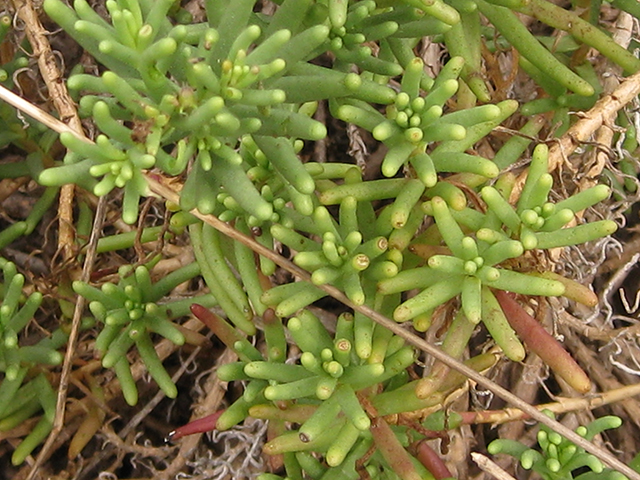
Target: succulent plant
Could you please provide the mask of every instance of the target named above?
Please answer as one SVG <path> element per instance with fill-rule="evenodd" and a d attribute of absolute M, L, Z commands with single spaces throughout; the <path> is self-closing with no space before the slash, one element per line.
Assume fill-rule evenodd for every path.
<path fill-rule="evenodd" d="M 13 465 L 21 464 L 25 459 L 46 437 L 52 428 L 56 405 L 56 395 L 51 385 L 47 367 L 59 365 L 62 361 L 62 354 L 57 350 L 66 343 L 67 336 L 62 329 L 57 329 L 50 337 L 41 339 L 36 343 L 29 345 L 22 345 L 22 331 L 32 319 L 42 301 L 42 293 L 34 292 L 25 298 L 23 291 L 25 277 L 17 271 L 15 264 L 0 257 L 0 265 L 3 275 L 3 281 L 0 285 L 0 297 L 2 301 L 0 308 L 0 370 L 4 374 L 0 386 L 0 430 L 4 431 L 12 429 L 42 410 L 44 413 L 36 425 L 13 452 L 12 461 Z"/>
<path fill-rule="evenodd" d="M 489 444 L 488 449 L 491 454 L 504 453 L 517 458 L 524 469 L 536 471 L 544 480 L 583 480 L 600 479 L 621 480 L 627 477 L 604 466 L 596 457 L 586 452 L 544 425 L 541 425 L 537 438 L 540 450 L 533 449 L 513 440 L 498 439 Z M 599 417 L 587 426 L 581 426 L 576 429 L 577 433 L 586 439 L 591 440 L 605 430 L 617 428 L 623 423 L 619 417 L 611 416 Z M 574 476 L 574 471 L 587 471 Z M 553 413 L 546 411 L 549 416 L 553 418 Z"/>
<path fill-rule="evenodd" d="M 152 337 L 155 333 L 179 345 L 185 344 L 185 337 L 182 331 L 169 319 L 184 316 L 188 311 L 189 305 L 197 299 L 159 304 L 159 300 L 179 284 L 192 278 L 200 272 L 198 265 L 194 263 L 176 271 L 153 285 L 148 266 L 139 266 L 135 268 L 125 265 L 119 269 L 120 280 L 118 284 L 106 282 L 99 289 L 81 281 L 73 282 L 74 291 L 89 300 L 89 308 L 94 316 L 103 326 L 96 340 L 94 348 L 102 360 L 103 368 L 113 368 L 121 385 L 125 399 L 131 406 L 138 402 L 138 391 L 130 369 L 127 353 L 134 344 L 149 373 L 168 397 L 173 398 L 177 396 L 177 389 L 155 351 Z M 204 301 L 209 305 L 215 304 L 215 299 L 206 296 L 196 301 Z"/>

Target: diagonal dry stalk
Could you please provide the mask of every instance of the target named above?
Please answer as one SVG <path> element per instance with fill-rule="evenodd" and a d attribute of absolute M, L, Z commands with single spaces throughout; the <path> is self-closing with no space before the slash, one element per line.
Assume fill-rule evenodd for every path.
<path fill-rule="evenodd" d="M 476 463 L 481 470 L 490 475 L 497 480 L 517 480 L 505 471 L 498 465 L 486 456 L 481 454 L 477 452 L 472 452 L 471 455 L 472 460 Z"/>

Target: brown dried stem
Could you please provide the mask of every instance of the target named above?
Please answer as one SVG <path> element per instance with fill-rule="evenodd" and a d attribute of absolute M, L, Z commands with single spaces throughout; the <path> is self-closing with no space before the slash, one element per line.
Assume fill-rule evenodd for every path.
<path fill-rule="evenodd" d="M 592 109 L 580 115 L 582 118 L 575 123 L 549 150 L 549 170 L 551 171 L 557 168 L 582 144 L 590 139 L 591 135 L 604 125 L 612 125 L 619 111 L 640 94 L 640 72 L 628 77 L 611 93 L 604 96 L 598 100 Z"/>
<path fill-rule="evenodd" d="M 33 55 L 37 58 L 39 69 L 54 105 L 62 120 L 67 120 L 72 129 L 78 132 L 82 132 L 82 125 L 73 101 L 68 93 L 65 82 L 61 81 L 62 75 L 59 68 L 47 37 L 48 33 L 40 22 L 32 0 L 13 0 L 14 6 L 20 19 L 26 24 L 25 32 L 33 50 Z M 58 248 L 62 253 L 63 260 L 70 259 L 73 255 L 71 247 L 74 243 L 75 235 L 73 220 L 73 209 L 74 185 L 70 184 L 62 187 L 60 193 L 58 214 L 59 213 Z"/>

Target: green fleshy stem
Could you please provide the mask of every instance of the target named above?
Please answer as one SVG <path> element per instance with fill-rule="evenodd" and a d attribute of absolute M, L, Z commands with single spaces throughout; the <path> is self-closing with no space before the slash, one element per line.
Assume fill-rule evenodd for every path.
<path fill-rule="evenodd" d="M 26 420 L 30 418 L 42 408 L 33 389 L 32 381 L 20 389 L 14 398 L 16 405 L 9 408 L 5 413 L 3 417 L 0 421 L 0 431 L 8 431 L 24 422 Z M 23 389 L 31 385 L 30 392 L 26 395 L 22 394 Z"/>
<path fill-rule="evenodd" d="M 19 348 L 17 352 L 18 360 L 22 363 L 32 363 L 44 365 L 59 365 L 62 361 L 63 358 L 61 353 L 52 349 L 38 345 L 34 345 L 30 346 L 24 346 Z"/>
<path fill-rule="evenodd" d="M 606 57 L 624 69 L 626 73 L 634 73 L 640 69 L 640 61 L 630 52 L 619 45 L 608 35 L 573 12 L 564 9 L 544 0 L 533 0 L 522 7 L 519 11 L 533 17 L 554 28 L 568 32 L 578 40 L 594 48 Z M 587 95 L 578 91 L 572 90 L 576 93 Z"/>
<path fill-rule="evenodd" d="M 359 202 L 366 202 L 397 197 L 406 186 L 407 180 L 403 179 L 389 179 L 387 180 L 376 180 L 372 181 L 341 185 L 329 190 L 322 192 L 319 196 L 320 202 L 324 205 L 333 205 L 341 203 L 347 196 L 352 196 Z"/>
<path fill-rule="evenodd" d="M 494 178 L 498 176 L 499 170 L 497 166 L 491 161 L 482 157 L 459 152 L 440 152 L 431 156 L 437 171 L 444 172 L 459 172 L 476 174 L 488 178 Z"/>
<path fill-rule="evenodd" d="M 210 263 L 207 253 L 211 246 L 204 246 L 205 238 L 202 225 L 194 224 L 189 227 L 190 234 L 194 249 L 195 256 L 201 268 L 201 273 L 210 289 L 225 312 L 231 321 L 249 335 L 255 334 L 255 327 L 251 321 L 252 313 L 251 309 L 245 310 L 237 305 L 237 300 L 231 297 L 229 291 L 221 285 L 221 280 L 219 272 L 215 271 L 215 265 Z M 246 294 L 243 293 L 246 300 Z"/>
<path fill-rule="evenodd" d="M 2 305 L 0 308 L 0 315 L 2 316 L 3 324 L 6 324 L 16 311 L 22 294 L 22 289 L 24 285 L 25 277 L 21 274 L 16 273 L 16 269 L 14 264 L 8 261 L 3 268 L 4 280 L 4 284 L 2 287 L 2 295 L 3 293 Z"/>
<path fill-rule="evenodd" d="M 311 118 L 307 115 L 303 113 L 293 112 L 288 109 L 277 107 L 271 108 L 265 116 L 257 107 L 241 105 L 237 105 L 230 108 L 230 111 L 240 118 L 244 117 L 249 118 L 254 117 L 261 122 L 260 128 L 254 129 L 246 133 L 256 132 L 258 135 L 271 136 L 277 136 L 297 138 L 307 140 L 319 140 L 325 138 L 327 134 L 326 127 L 321 123 Z"/>
<path fill-rule="evenodd" d="M 271 18 L 271 22 L 265 32 L 265 39 L 248 54 L 244 61 L 248 65 L 253 65 L 257 66 L 271 62 L 276 58 L 282 46 L 286 44 L 291 38 L 291 26 L 287 25 L 278 30 L 274 29 L 278 27 L 274 23 L 275 16 Z"/>
<path fill-rule="evenodd" d="M 480 191 L 483 199 L 487 204 L 489 210 L 497 216 L 503 224 L 507 226 L 511 232 L 518 232 L 521 223 L 521 219 L 513 208 L 503 196 L 493 187 L 487 186 Z"/>
<path fill-rule="evenodd" d="M 380 281 L 377 286 L 378 292 L 385 295 L 389 295 L 415 289 L 423 289 L 433 285 L 438 282 L 446 280 L 447 275 L 439 272 L 427 266 L 412 269 L 402 270 L 395 277 Z"/>
<path fill-rule="evenodd" d="M 524 248 L 521 242 L 516 240 L 501 240 L 492 245 L 482 253 L 482 257 L 484 261 L 483 264 L 487 266 L 493 266 L 509 259 L 520 257 L 524 252 Z"/>
<path fill-rule="evenodd" d="M 482 292 L 482 320 L 492 337 L 500 347 L 508 358 L 517 362 L 521 361 L 525 358 L 526 354 L 525 350 L 512 327 L 510 326 L 500 305 L 491 291 L 488 287 L 483 287 Z"/>
<path fill-rule="evenodd" d="M 307 290 L 315 290 L 315 287 L 311 286 L 306 282 L 291 282 L 293 283 L 282 284 L 265 291 L 261 296 L 261 300 L 265 305 L 272 306 L 278 305 L 281 302 L 294 295 Z"/>
<path fill-rule="evenodd" d="M 419 128 L 410 128 L 405 131 L 405 138 L 415 144 L 423 140 L 426 142 L 458 141 L 463 140 L 466 136 L 466 129 L 461 125 L 453 123 L 449 123 L 444 121 L 436 121 L 424 127 L 421 131 Z"/>
<path fill-rule="evenodd" d="M 325 292 L 310 284 L 307 284 L 309 287 L 278 303 L 275 310 L 276 315 L 280 317 L 287 317 L 293 314 L 299 310 L 326 296 Z"/>
<path fill-rule="evenodd" d="M 313 179 L 302 164 L 289 140 L 281 137 L 277 138 L 259 136 L 255 136 L 254 139 L 259 148 L 262 150 L 274 167 L 282 174 L 284 178 L 296 188 L 300 193 L 307 194 L 312 194 L 315 190 L 315 184 Z"/>
<path fill-rule="evenodd" d="M 47 0 L 43 5 L 47 15 L 59 25 L 76 41 L 101 63 L 111 70 L 117 71 L 124 75 L 135 78 L 137 74 L 136 70 L 130 65 L 121 62 L 112 57 L 102 54 L 98 48 L 98 41 L 91 36 L 76 29 L 75 26 L 76 21 L 80 19 L 96 26 L 108 29 L 112 27 L 103 19 L 84 1 L 75 2 L 77 13 L 59 0 Z"/>
<path fill-rule="evenodd" d="M 445 201 L 441 198 L 436 196 L 430 202 L 432 213 L 436 222 L 437 227 L 443 239 L 447 246 L 456 257 L 464 258 L 464 253 L 463 242 L 464 234 L 453 217 L 449 208 Z"/>
<path fill-rule="evenodd" d="M 551 232 L 539 232 L 534 234 L 537 240 L 537 248 L 541 249 L 545 249 L 577 245 L 608 236 L 615 232 L 618 227 L 614 221 L 608 220 L 599 221 L 559 230 Z"/>
<path fill-rule="evenodd" d="M 420 57 L 416 57 L 405 66 L 405 70 L 401 82 L 401 91 L 407 93 L 411 99 L 413 99 L 419 96 L 420 86 L 422 77 L 424 74 L 424 63 Z"/>
<path fill-rule="evenodd" d="M 427 95 L 425 98 L 425 104 L 422 111 L 426 114 L 433 106 L 443 107 L 448 100 L 457 92 L 459 85 L 458 81 L 456 79 L 452 78 L 438 82 L 440 78 L 439 75 L 433 88 Z"/>
<path fill-rule="evenodd" d="M 92 191 L 97 182 L 90 174 L 91 167 L 95 165 L 95 161 L 91 158 L 86 159 L 74 164 L 66 165 L 44 169 L 37 177 L 37 181 L 42 185 L 50 187 L 59 186 L 71 183 L 77 184 Z"/>
<path fill-rule="evenodd" d="M 504 269 L 499 269 L 499 274 L 498 278 L 485 282 L 488 286 L 502 290 L 533 296 L 537 295 L 546 296 L 560 296 L 565 292 L 565 288 L 563 284 L 558 281 L 518 272 Z"/>
<path fill-rule="evenodd" d="M 461 306 L 462 310 L 469 321 L 474 324 L 478 324 L 482 317 L 482 300 L 481 287 L 482 283 L 479 278 L 471 276 L 464 277 L 461 293 Z"/>
<path fill-rule="evenodd" d="M 284 60 L 287 66 L 292 66 L 300 62 L 304 62 L 310 58 L 313 58 L 319 49 L 325 42 L 330 32 L 329 26 L 321 25 L 317 25 L 301 32 L 295 35 L 285 44 L 278 50 L 278 58 Z"/>
<path fill-rule="evenodd" d="M 247 296 L 239 282 L 229 266 L 222 247 L 222 242 L 221 233 L 207 223 L 202 226 L 202 247 L 210 269 L 217 279 L 219 284 L 233 301 L 239 310 L 248 315 L 252 311 Z"/>
<path fill-rule="evenodd" d="M 254 402 L 248 402 L 242 397 L 235 401 L 231 406 L 226 409 L 218 419 L 216 423 L 216 429 L 223 431 L 231 428 L 245 420 L 248 416 L 249 409 L 253 404 L 260 403 L 264 401 L 264 396 L 260 400 L 260 395 Z"/>
<path fill-rule="evenodd" d="M 103 308 L 111 310 L 122 306 L 121 302 L 116 298 L 105 293 L 99 289 L 77 280 L 73 282 L 72 286 L 74 291 L 91 302 L 98 302 L 103 305 Z"/>
<path fill-rule="evenodd" d="M 244 364 L 244 373 L 251 378 L 270 380 L 281 383 L 287 383 L 306 378 L 310 378 L 313 374 L 300 365 L 296 365 L 263 361 L 255 361 Z"/>
<path fill-rule="evenodd" d="M 405 322 L 444 303 L 460 293 L 462 286 L 462 276 L 449 276 L 448 280 L 439 282 L 427 288 L 417 295 L 406 301 L 396 308 L 393 314 L 393 318 L 398 322 Z"/>
<path fill-rule="evenodd" d="M 14 400 L 18 391 L 20 388 L 28 370 L 28 367 L 21 367 L 16 373 L 15 377 L 10 379 L 5 377 L 0 385 L 0 419 L 4 417 L 7 410 L 10 405 Z M 17 398 L 18 401 L 24 401 L 25 399 L 21 399 Z"/>
<path fill-rule="evenodd" d="M 402 228 L 394 229 L 389 236 L 388 247 L 389 245 L 389 250 L 395 250 L 398 252 L 404 252 L 415 236 L 424 219 L 424 216 L 420 205 L 415 205 L 410 211 L 407 221 Z M 383 275 L 383 277 L 379 277 L 379 279 L 392 276 Z"/>
<path fill-rule="evenodd" d="M 538 144 L 534 150 L 526 181 L 522 192 L 518 201 L 517 210 L 519 214 L 526 209 L 531 209 L 541 205 L 540 201 L 532 200 L 535 195 L 535 189 L 539 182 L 539 179 L 544 175 L 548 175 L 548 147 L 544 144 Z M 543 202 L 547 200 L 545 198 Z"/>
<path fill-rule="evenodd" d="M 432 157 L 443 152 L 464 152 L 490 133 L 499 124 L 518 110 L 519 106 L 518 102 L 514 100 L 505 100 L 495 105 L 501 110 L 501 115 L 496 119 L 472 125 L 466 129 L 466 137 L 461 141 L 453 141 L 443 142 L 431 152 Z"/>
<path fill-rule="evenodd" d="M 149 319 L 148 323 L 148 327 L 150 331 L 158 334 L 170 341 L 176 345 L 180 346 L 184 344 L 186 340 L 184 335 L 173 323 L 166 318 L 163 318 L 163 313 L 157 312 L 159 313 L 154 314 L 152 319 Z M 159 308 L 154 308 L 153 310 L 159 310 Z M 156 304 L 148 304 L 154 306 Z M 152 316 L 148 312 L 147 315 Z"/>
<path fill-rule="evenodd" d="M 513 456 L 515 458 L 520 459 L 522 455 L 525 451 L 529 449 L 527 446 L 521 443 L 514 440 L 504 439 L 498 439 L 493 441 L 489 444 L 487 448 L 489 453 L 493 455 L 501 454 L 505 454 Z"/>
<path fill-rule="evenodd" d="M 478 0 L 477 4 L 479 9 L 514 47 L 534 65 L 561 84 L 578 94 L 586 96 L 592 95 L 594 91 L 592 86 L 557 60 L 529 31 L 513 12 L 507 8 L 490 4 L 482 0 Z M 563 9 L 557 9 L 567 13 Z M 549 19 L 545 18 L 545 24 Z"/>
<path fill-rule="evenodd" d="M 465 65 L 462 71 L 461 77 L 469 88 L 461 90 L 461 94 L 471 89 L 471 93 L 482 102 L 490 102 L 491 96 L 483 79 L 481 68 L 481 47 L 480 16 L 476 9 L 473 7 L 473 11 L 460 11 L 460 22 L 452 26 L 451 29 L 444 33 L 445 42 L 451 55 L 462 55 L 465 59 Z M 465 95 L 457 100 L 459 105 L 469 107 L 475 104 L 475 98 Z M 474 7 L 476 5 L 471 2 Z"/>
<path fill-rule="evenodd" d="M 597 185 L 574 195 L 565 200 L 561 201 L 556 204 L 556 210 L 569 209 L 575 213 L 577 213 L 602 201 L 608 198 L 611 193 L 611 189 L 606 185 L 600 184 L 602 185 Z"/>
<path fill-rule="evenodd" d="M 283 400 L 290 400 L 308 397 L 315 397 L 319 385 L 323 380 L 324 378 L 317 376 L 310 377 L 299 379 L 284 384 L 270 385 L 266 388 L 264 394 L 267 399 L 272 401 Z"/>
<path fill-rule="evenodd" d="M 132 375 L 129 364 L 126 357 L 120 357 L 113 367 L 121 387 L 124 398 L 128 405 L 133 406 L 137 404 L 138 400 L 138 392 L 135 381 Z"/>
<path fill-rule="evenodd" d="M 527 122 L 519 131 L 522 135 L 515 135 L 504 144 L 496 154 L 493 160 L 496 165 L 502 170 L 514 163 L 519 159 L 531 142 L 531 139 L 526 137 L 535 137 L 546 123 L 546 119 L 541 116 L 536 116 Z"/>
<path fill-rule="evenodd" d="M 341 384 L 336 390 L 334 394 L 340 406 L 341 410 L 354 426 L 361 431 L 365 431 L 369 429 L 371 422 L 368 416 L 364 410 L 353 388 L 346 384 Z"/>
<path fill-rule="evenodd" d="M 108 346 L 107 350 L 102 360 L 102 364 L 104 368 L 111 368 L 118 362 L 120 358 L 125 356 L 128 351 L 135 342 L 134 338 L 131 338 L 130 333 L 135 332 L 141 333 L 141 331 L 144 327 L 144 323 L 142 320 L 138 320 L 131 323 L 124 329 L 122 329 Z"/>
<path fill-rule="evenodd" d="M 244 210 L 253 215 L 260 220 L 269 220 L 273 214 L 273 209 L 272 205 L 264 200 L 241 167 L 236 165 L 231 165 L 217 155 L 212 155 L 213 166 L 221 183 L 229 194 L 241 205 Z"/>
<path fill-rule="evenodd" d="M 298 433 L 299 439 L 304 443 L 313 442 L 320 438 L 327 428 L 333 424 L 341 409 L 337 396 L 333 396 L 323 402 L 319 406 L 309 419 L 304 422 Z"/>
<path fill-rule="evenodd" d="M 221 365 L 218 368 L 216 372 L 217 377 L 222 381 L 228 382 L 238 380 L 249 380 L 252 378 L 244 372 L 244 367 L 249 363 L 241 361 L 236 362 L 232 362 Z"/>
<path fill-rule="evenodd" d="M 370 48 L 366 47 L 359 47 L 354 50 L 342 47 L 335 50 L 334 52 L 336 59 L 345 64 L 352 63 L 359 67 L 363 71 L 383 76 L 398 76 L 402 74 L 402 67 L 396 63 L 384 60 L 378 57 L 372 56 Z M 392 99 L 391 96 L 384 95 L 387 91 L 388 87 L 378 88 L 373 86 L 373 84 L 368 84 L 374 88 L 376 93 L 383 93 L 375 103 L 382 103 L 384 104 L 391 103 Z"/>
<path fill-rule="evenodd" d="M 53 421 L 43 416 L 36 425 L 20 444 L 16 448 L 13 453 L 11 459 L 12 464 L 15 466 L 22 464 L 27 457 L 42 441 L 44 441 L 50 432 L 53 426 Z"/>
<path fill-rule="evenodd" d="M 438 197 L 442 198 L 452 211 L 461 210 L 467 206 L 467 199 L 465 193 L 459 187 L 448 181 L 438 181 L 435 186 L 430 188 L 425 192 L 427 198 L 433 198 Z M 422 206 L 423 210 L 427 215 L 432 215 L 431 202 L 425 202 Z"/>
<path fill-rule="evenodd" d="M 534 184 L 532 181 L 533 187 L 529 192 L 526 202 L 518 202 L 518 207 L 522 203 L 528 205 L 533 209 L 541 208 L 547 201 L 548 197 L 553 185 L 553 177 L 548 173 L 543 173 Z"/>
<path fill-rule="evenodd" d="M 365 108 L 360 105 L 352 105 L 352 100 L 347 104 L 341 104 L 333 100 L 330 104 L 331 111 L 334 116 L 339 119 L 349 123 L 352 123 L 365 129 L 365 130 L 372 131 L 376 126 L 385 121 L 385 117 L 377 111 L 369 111 L 370 107 L 367 103 Z"/>
<path fill-rule="evenodd" d="M 3 14 L 0 18 L 0 43 L 2 42 L 10 30 L 11 30 L 12 22 L 11 16 L 6 14 Z"/>
<path fill-rule="evenodd" d="M 332 422 L 325 426 L 325 430 L 318 436 L 314 439 L 307 442 L 301 440 L 299 432 L 294 430 L 286 432 L 267 442 L 263 447 L 263 451 L 269 455 L 276 455 L 288 452 L 313 451 L 325 451 L 335 438 L 335 431 L 340 428 L 344 422 L 343 418 Z"/>
<path fill-rule="evenodd" d="M 360 436 L 360 431 L 350 422 L 346 422 L 344 424 L 337 434 L 334 441 L 328 449 L 325 455 L 325 460 L 330 467 L 336 467 L 342 464 L 342 463 Z"/>
<path fill-rule="evenodd" d="M 332 349 L 333 343 L 331 337 L 324 326 L 316 316 L 307 310 L 302 310 L 297 316 L 290 319 L 287 325 L 287 328 L 298 346 L 303 352 L 310 352 L 318 356 L 325 349 Z"/>

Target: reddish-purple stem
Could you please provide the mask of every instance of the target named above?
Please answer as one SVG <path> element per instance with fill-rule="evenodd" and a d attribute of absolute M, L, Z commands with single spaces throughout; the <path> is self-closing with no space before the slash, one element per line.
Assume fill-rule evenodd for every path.
<path fill-rule="evenodd" d="M 493 292 L 501 307 L 509 323 L 519 336 L 527 345 L 536 354 L 559 376 L 578 392 L 583 393 L 589 392 L 591 388 L 591 381 L 584 371 L 557 340 L 543 328 L 539 322 L 525 311 L 523 307 L 506 292 L 497 290 Z"/>
<path fill-rule="evenodd" d="M 197 304 L 192 304 L 190 307 L 192 314 L 208 327 L 227 347 L 233 350 L 235 342 L 236 342 L 242 338 L 232 326 L 220 317 L 201 305 Z"/>
<path fill-rule="evenodd" d="M 169 433 L 166 440 L 169 441 L 174 441 L 188 435 L 203 433 L 214 430 L 218 419 L 225 410 L 221 409 L 212 414 L 195 420 L 184 425 Z"/>
<path fill-rule="evenodd" d="M 374 417 L 372 421 L 370 430 L 374 441 L 380 452 L 391 468 L 402 480 L 420 480 L 420 476 L 417 472 L 412 462 L 409 454 L 400 443 L 394 432 L 385 420 L 381 417 Z"/>
<path fill-rule="evenodd" d="M 438 453 L 433 450 L 427 443 L 425 440 L 418 442 L 416 457 L 420 462 L 423 465 L 429 470 L 436 480 L 440 480 L 453 477 L 451 473 Z"/>

